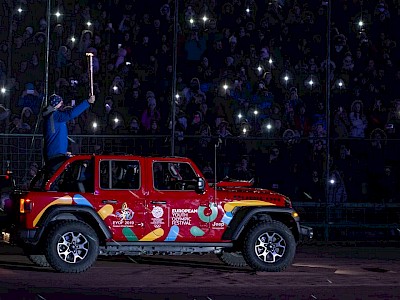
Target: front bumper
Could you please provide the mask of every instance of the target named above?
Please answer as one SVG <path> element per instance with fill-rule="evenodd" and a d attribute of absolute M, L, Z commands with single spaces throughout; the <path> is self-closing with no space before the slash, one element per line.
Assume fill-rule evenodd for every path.
<path fill-rule="evenodd" d="M 313 228 L 306 226 L 300 225 L 300 242 L 303 242 L 311 240 L 313 237 Z"/>

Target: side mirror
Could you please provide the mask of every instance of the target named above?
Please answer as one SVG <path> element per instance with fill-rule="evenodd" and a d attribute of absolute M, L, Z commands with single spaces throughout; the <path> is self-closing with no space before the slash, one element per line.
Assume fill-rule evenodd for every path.
<path fill-rule="evenodd" d="M 196 191 L 196 193 L 200 194 L 204 193 L 205 189 L 205 182 L 204 178 L 200 177 L 197 178 L 197 179 L 195 191 Z"/>

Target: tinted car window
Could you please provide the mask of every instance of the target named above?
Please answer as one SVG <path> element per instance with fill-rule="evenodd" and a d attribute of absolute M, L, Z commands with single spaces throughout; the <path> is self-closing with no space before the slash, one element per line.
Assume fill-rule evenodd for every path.
<path fill-rule="evenodd" d="M 138 161 L 125 160 L 105 160 L 100 162 L 100 187 L 103 189 L 139 189 L 140 185 L 140 166 Z"/>

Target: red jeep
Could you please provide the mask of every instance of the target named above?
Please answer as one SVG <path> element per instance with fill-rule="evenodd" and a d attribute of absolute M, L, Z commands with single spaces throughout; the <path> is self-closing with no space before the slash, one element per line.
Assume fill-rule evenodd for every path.
<path fill-rule="evenodd" d="M 285 196 L 268 190 L 251 187 L 251 181 L 223 181 L 212 185 L 207 183 L 198 167 L 189 158 L 175 157 L 147 157 L 128 155 L 78 155 L 69 158 L 47 182 L 40 182 L 41 177 L 35 178 L 29 191 L 14 191 L 11 196 L 14 204 L 14 229 L 9 236 L 18 243 L 33 262 L 41 266 L 50 266 L 60 272 L 78 273 L 87 270 L 96 260 L 98 255 L 136 255 L 151 254 L 216 253 L 225 263 L 235 266 L 249 265 L 253 269 L 263 271 L 282 271 L 292 263 L 295 254 L 297 242 L 304 237 L 311 238 L 313 229 L 299 225 L 299 216 L 293 209 L 290 200 Z"/>

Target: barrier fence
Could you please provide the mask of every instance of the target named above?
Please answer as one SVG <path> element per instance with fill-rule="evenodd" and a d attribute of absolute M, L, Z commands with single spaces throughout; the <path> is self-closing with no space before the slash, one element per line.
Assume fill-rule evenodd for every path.
<path fill-rule="evenodd" d="M 389 140 L 382 142 L 382 147 L 376 147 L 375 141 L 367 140 L 330 140 L 328 152 L 324 139 L 313 140 L 309 139 L 275 139 L 267 137 L 228 137 L 221 139 L 214 137 L 185 136 L 176 139 L 174 155 L 190 157 L 202 169 L 205 176 L 209 181 L 221 180 L 226 176 L 238 179 L 247 179 L 254 178 L 254 186 L 272 189 L 289 196 L 292 200 L 294 208 L 299 212 L 303 223 L 314 228 L 316 240 L 400 240 L 400 201 L 398 185 L 400 177 L 398 150 L 400 140 Z M 70 151 L 74 154 L 107 153 L 149 155 L 172 155 L 170 135 L 71 135 Z M 42 135 L 10 135 L 0 134 L 1 151 L 0 170 L 4 173 L 9 164 L 18 187 L 26 187 L 33 175 L 42 164 Z M 247 170 L 244 170 L 247 161 Z"/>

